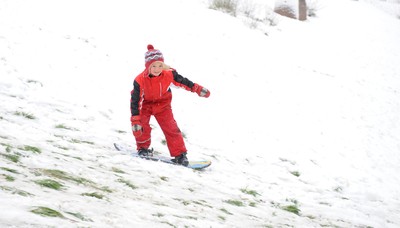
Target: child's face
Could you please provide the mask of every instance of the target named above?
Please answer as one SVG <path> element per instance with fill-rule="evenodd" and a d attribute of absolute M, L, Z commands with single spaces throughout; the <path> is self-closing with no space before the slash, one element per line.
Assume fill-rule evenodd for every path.
<path fill-rule="evenodd" d="M 150 74 L 154 75 L 155 76 L 159 76 L 163 69 L 163 63 L 161 62 L 154 62 L 150 67 Z"/>

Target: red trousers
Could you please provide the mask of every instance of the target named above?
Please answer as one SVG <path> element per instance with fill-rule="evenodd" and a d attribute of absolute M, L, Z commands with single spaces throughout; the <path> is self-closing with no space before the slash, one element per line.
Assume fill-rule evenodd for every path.
<path fill-rule="evenodd" d="M 137 149 L 144 148 L 149 148 L 151 143 L 151 131 L 152 129 L 149 124 L 151 116 L 154 116 L 165 136 L 168 148 L 171 156 L 173 157 L 178 156 L 183 152 L 187 152 L 182 134 L 173 116 L 171 105 L 171 99 L 166 100 L 151 102 L 144 101 L 142 105 L 140 116 L 143 129 L 143 134 L 139 137 L 135 137 L 136 141 Z"/>

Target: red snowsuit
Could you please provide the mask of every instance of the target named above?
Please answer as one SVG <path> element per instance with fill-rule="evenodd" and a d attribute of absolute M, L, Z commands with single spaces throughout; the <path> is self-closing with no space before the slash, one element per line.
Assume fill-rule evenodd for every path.
<path fill-rule="evenodd" d="M 171 105 L 172 95 L 170 87 L 171 84 L 193 92 L 194 83 L 188 79 L 178 74 L 175 70 L 171 69 L 172 70 L 163 70 L 159 76 L 153 76 L 149 75 L 148 70 L 145 70 L 136 77 L 133 84 L 133 89 L 131 93 L 131 113 L 133 117 L 139 116 L 143 129 L 141 136 L 135 137 L 138 150 L 142 148 L 149 149 L 151 142 L 151 128 L 149 122 L 152 115 L 155 117 L 165 136 L 170 155 L 174 157 L 179 155 L 184 152 L 187 152 L 182 134 L 173 116 Z"/>

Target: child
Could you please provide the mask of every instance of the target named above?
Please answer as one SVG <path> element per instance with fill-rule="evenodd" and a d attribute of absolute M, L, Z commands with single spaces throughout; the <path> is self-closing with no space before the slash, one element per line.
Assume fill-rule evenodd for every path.
<path fill-rule="evenodd" d="M 186 155 L 187 151 L 181 132 L 173 116 L 171 105 L 172 95 L 170 87 L 171 84 L 185 89 L 192 92 L 196 92 L 201 97 L 210 97 L 210 91 L 203 87 L 178 74 L 176 70 L 171 68 L 164 63 L 163 54 L 150 44 L 147 47 L 148 51 L 145 54 L 145 70 L 137 76 L 134 81 L 130 104 L 131 112 L 131 121 L 132 129 L 136 142 L 138 154 L 142 156 L 151 156 L 153 151 L 149 149 L 151 142 L 151 128 L 149 122 L 151 116 L 154 116 L 161 128 L 166 138 L 167 145 L 171 156 L 176 158 L 171 160 L 186 167 L 189 163 Z"/>

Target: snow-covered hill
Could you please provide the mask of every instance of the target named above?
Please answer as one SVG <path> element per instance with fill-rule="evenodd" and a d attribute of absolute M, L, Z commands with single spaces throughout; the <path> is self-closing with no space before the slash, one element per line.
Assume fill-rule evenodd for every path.
<path fill-rule="evenodd" d="M 277 26 L 250 26 L 241 14 L 235 17 L 208 8 L 208 1 L 154 0 L 137 3 L 133 1 L 49 1 L 1 0 L 0 5 L 0 193 L 0 227 L 323 227 L 400 227 L 400 167 L 400 64 L 400 21 L 395 15 L 370 1 L 335 0 L 319 2 L 317 17 L 301 22 L 276 16 Z M 144 67 L 143 55 L 149 42 L 163 52 L 167 63 L 177 69 L 179 73 L 211 90 L 211 98 L 205 99 L 187 91 L 174 89 L 173 113 L 185 136 L 190 159 L 210 159 L 214 164 L 202 172 L 133 158 L 114 149 L 113 141 L 135 146 L 130 130 L 129 98 L 133 79 Z M 153 148 L 168 156 L 161 131 L 154 120 Z M 265 5 L 258 6 L 273 9 L 270 1 Z"/>

